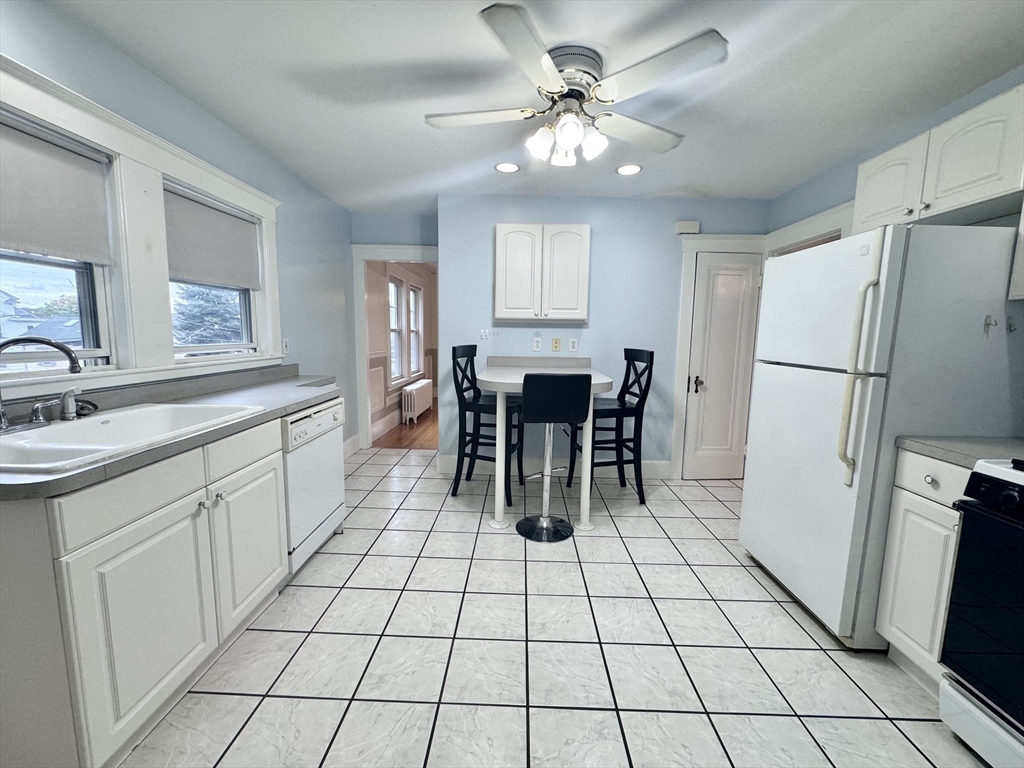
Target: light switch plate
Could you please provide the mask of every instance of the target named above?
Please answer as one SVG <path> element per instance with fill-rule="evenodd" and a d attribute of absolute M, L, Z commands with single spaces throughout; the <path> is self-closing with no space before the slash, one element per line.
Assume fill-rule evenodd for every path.
<path fill-rule="evenodd" d="M 578 338 L 569 338 L 569 344 L 568 351 L 573 352 L 578 352 Z"/>
<path fill-rule="evenodd" d="M 542 351 L 542 339 L 539 337 L 535 337 L 533 340 L 533 351 L 537 352 Z"/>
<path fill-rule="evenodd" d="M 561 348 L 561 340 L 557 337 L 553 337 L 551 341 L 551 352 L 559 352 Z"/>
<path fill-rule="evenodd" d="M 282 338 L 282 353 L 285 357 L 289 354 L 290 348 L 289 338 Z"/>

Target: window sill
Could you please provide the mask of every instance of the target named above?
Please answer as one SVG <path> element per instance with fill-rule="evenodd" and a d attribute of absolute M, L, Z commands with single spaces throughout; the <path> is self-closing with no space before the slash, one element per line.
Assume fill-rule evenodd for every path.
<path fill-rule="evenodd" d="M 84 393 L 89 391 L 217 373 L 224 373 L 284 363 L 284 358 L 280 356 L 249 357 L 245 360 L 193 361 L 152 368 L 120 369 L 112 367 L 88 369 L 79 374 L 61 373 L 47 373 L 24 376 L 19 373 L 19 378 L 0 376 L 4 398 L 11 399 L 47 396 L 58 393 L 67 386 L 78 385 Z"/>
<path fill-rule="evenodd" d="M 390 395 L 419 380 L 424 379 L 424 373 L 420 372 L 420 373 L 389 383 L 386 389 L 386 394 Z"/>

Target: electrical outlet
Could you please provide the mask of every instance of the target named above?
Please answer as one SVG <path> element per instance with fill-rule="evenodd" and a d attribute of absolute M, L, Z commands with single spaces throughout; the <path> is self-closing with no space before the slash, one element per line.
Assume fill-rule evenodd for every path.
<path fill-rule="evenodd" d="M 480 331 L 480 338 L 482 341 L 485 337 L 485 331 L 486 330 L 482 329 Z"/>
<path fill-rule="evenodd" d="M 289 338 L 282 338 L 282 352 L 285 357 L 289 354 L 290 349 Z"/>
<path fill-rule="evenodd" d="M 557 337 L 553 337 L 551 341 L 551 352 L 559 352 L 561 348 L 561 340 Z"/>
<path fill-rule="evenodd" d="M 568 350 L 571 352 L 578 352 L 578 338 L 569 338 L 569 345 Z"/>
<path fill-rule="evenodd" d="M 533 351 L 538 352 L 542 351 L 542 339 L 539 337 L 535 337 L 533 340 Z"/>

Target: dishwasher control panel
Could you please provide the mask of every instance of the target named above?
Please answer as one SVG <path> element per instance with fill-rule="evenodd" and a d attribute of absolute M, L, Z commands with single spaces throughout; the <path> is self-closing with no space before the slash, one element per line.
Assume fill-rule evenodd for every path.
<path fill-rule="evenodd" d="M 282 423 L 283 441 L 285 450 L 292 450 L 326 432 L 336 428 L 344 424 L 344 401 L 340 399 L 331 401 L 283 418 Z"/>

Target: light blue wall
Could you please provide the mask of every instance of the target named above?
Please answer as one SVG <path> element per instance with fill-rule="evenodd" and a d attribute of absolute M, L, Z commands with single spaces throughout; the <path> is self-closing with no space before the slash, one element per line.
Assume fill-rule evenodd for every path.
<path fill-rule="evenodd" d="M 345 395 L 355 397 L 352 265 L 352 222 L 350 213 L 308 185 L 254 143 L 246 139 L 81 24 L 71 22 L 35 0 L 0 0 L 0 52 L 77 92 L 281 201 L 277 214 L 277 243 L 283 335 L 290 339 L 290 362 L 297 362 L 306 373 L 335 375 Z M 358 408 L 348 410 L 349 433 L 358 431 Z"/>
<path fill-rule="evenodd" d="M 857 170 L 859 164 L 900 144 L 1021 84 L 1024 80 L 1024 65 L 1010 71 L 908 127 L 900 133 L 874 146 L 871 150 L 844 160 L 771 201 L 770 232 L 851 200 L 855 197 Z"/>
<path fill-rule="evenodd" d="M 400 214 L 381 214 L 352 212 L 352 242 L 359 244 L 398 245 L 415 245 L 436 246 L 438 242 L 438 217 L 430 215 Z"/>
<path fill-rule="evenodd" d="M 655 350 L 655 373 L 644 426 L 644 458 L 667 461 L 670 457 L 682 256 L 681 243 L 675 232 L 676 220 L 700 220 L 702 233 L 758 234 L 767 231 L 769 201 L 662 198 L 633 199 L 514 196 L 444 195 L 439 197 L 439 413 L 441 454 L 455 455 L 457 407 L 452 380 L 450 350 L 453 345 L 476 343 L 481 367 L 487 355 L 533 355 L 532 342 L 536 331 L 542 332 L 545 354 L 550 354 L 550 337 L 559 335 L 563 345 L 561 355 L 567 355 L 569 337 L 580 339 L 578 355 L 592 358 L 594 367 L 620 381 L 624 368 L 622 348 L 635 347 Z M 493 320 L 494 234 L 497 222 L 582 223 L 591 224 L 589 323 L 559 326 L 497 323 Z M 529 453 L 539 454 L 540 430 L 533 430 Z M 480 340 L 481 329 L 491 329 L 490 340 Z M 566 454 L 564 437 L 555 444 Z"/>

